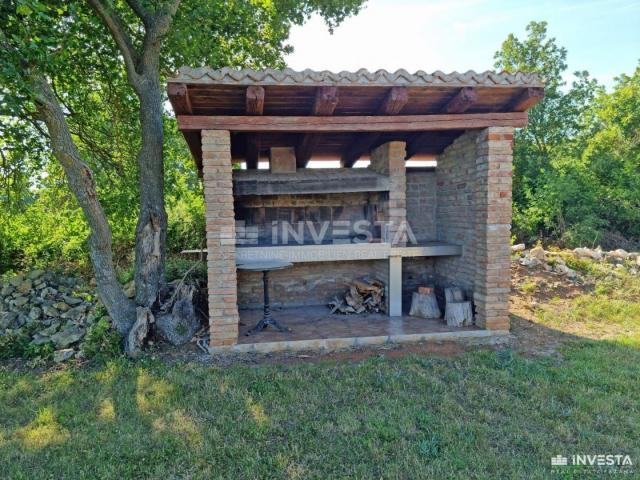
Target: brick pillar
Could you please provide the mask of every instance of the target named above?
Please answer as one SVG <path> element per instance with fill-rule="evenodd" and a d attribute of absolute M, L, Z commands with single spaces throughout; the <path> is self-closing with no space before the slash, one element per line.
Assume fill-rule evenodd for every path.
<path fill-rule="evenodd" d="M 474 210 L 476 221 L 476 269 L 474 285 L 474 300 L 476 308 L 476 324 L 487 329 L 500 330 L 509 330 L 510 256 L 510 232 L 512 212 L 512 151 L 513 129 L 509 127 L 492 127 L 481 131 L 476 142 L 476 178 L 474 196 Z"/>
<path fill-rule="evenodd" d="M 385 221 L 389 223 L 389 242 L 394 240 L 399 229 L 403 228 L 403 233 L 399 235 L 395 244 L 400 245 L 406 244 L 407 239 L 405 227 L 406 229 L 406 169 L 405 165 L 406 149 L 406 143 L 401 141 L 390 141 L 378 147 L 371 152 L 371 162 L 369 168 L 381 174 L 389 176 L 390 184 L 389 198 L 386 210 L 386 216 Z"/>
<path fill-rule="evenodd" d="M 207 248 L 208 290 L 210 341 L 212 347 L 237 344 L 239 318 L 237 306 L 237 284 L 235 260 L 235 227 L 232 185 L 232 169 L 229 131 L 205 130 L 202 134 L 202 148 Z"/>

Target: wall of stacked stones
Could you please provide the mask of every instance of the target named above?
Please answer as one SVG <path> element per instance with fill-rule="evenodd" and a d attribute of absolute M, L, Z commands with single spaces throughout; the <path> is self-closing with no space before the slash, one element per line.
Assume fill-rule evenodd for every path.
<path fill-rule="evenodd" d="M 435 272 L 438 283 L 444 286 L 454 284 L 463 288 L 469 293 L 473 291 L 476 271 L 475 264 L 476 240 L 474 203 L 476 168 L 476 142 L 480 132 L 470 131 L 457 138 L 438 158 L 435 178 L 437 199 L 435 219 L 437 240 L 463 246 L 463 255 L 437 258 L 435 262 Z"/>
<path fill-rule="evenodd" d="M 406 171 L 406 211 L 407 221 L 418 242 L 431 241 L 437 239 L 436 226 L 436 206 L 437 202 L 436 191 L 436 174 L 435 169 L 431 170 L 413 169 L 409 167 Z"/>
<path fill-rule="evenodd" d="M 381 279 L 386 282 L 386 273 L 388 269 L 387 260 L 355 260 L 357 261 L 296 263 L 292 268 L 270 272 L 270 288 L 272 303 L 275 307 L 284 306 L 290 307 L 326 305 L 336 296 L 342 298 L 353 281 L 364 276 Z M 238 302 L 240 308 L 262 308 L 263 302 L 263 295 L 262 274 L 258 272 L 238 271 Z"/>

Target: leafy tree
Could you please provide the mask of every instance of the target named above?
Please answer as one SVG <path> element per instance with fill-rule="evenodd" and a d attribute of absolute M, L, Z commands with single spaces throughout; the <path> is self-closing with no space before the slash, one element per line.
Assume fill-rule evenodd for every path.
<path fill-rule="evenodd" d="M 119 330 L 131 339 L 130 350 L 134 350 L 146 331 L 146 323 L 158 301 L 164 281 L 167 225 L 163 163 L 165 122 L 163 76 L 180 65 L 283 66 L 282 54 L 289 50 L 285 43 L 292 24 L 300 24 L 314 12 L 321 13 L 330 28 L 360 9 L 362 0 L 248 1 L 228 2 L 223 0 L 198 2 L 128 0 L 124 2 L 105 0 L 72 1 L 10 0 L 0 6 L 0 40 L 5 53 L 0 64 L 0 106 L 4 131 L 14 123 L 21 127 L 14 139 L 45 139 L 57 161 L 62 167 L 69 186 L 83 211 L 90 230 L 90 252 L 101 298 Z M 125 297 L 116 279 L 112 250 L 112 231 L 99 196 L 94 169 L 102 170 L 103 176 L 137 174 L 138 224 L 136 230 L 136 300 L 134 304 Z M 35 150 L 21 148 L 3 163 L 3 171 L 16 172 L 10 188 L 20 190 L 15 178 L 32 178 L 37 168 L 30 169 L 26 161 Z M 141 333 L 131 332 L 136 316 Z M 137 150 L 137 163 L 133 168 L 129 158 Z M 14 151 L 14 145 L 2 145 L 2 152 Z M 132 202 L 120 202 L 129 210 Z"/>

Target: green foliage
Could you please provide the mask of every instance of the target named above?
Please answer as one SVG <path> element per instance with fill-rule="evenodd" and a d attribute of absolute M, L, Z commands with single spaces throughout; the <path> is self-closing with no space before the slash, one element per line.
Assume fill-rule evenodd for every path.
<path fill-rule="evenodd" d="M 15 333 L 8 333 L 0 337 L 0 359 L 18 358 L 22 356 L 22 354 L 29 344 L 29 338 L 24 335 L 22 335 Z"/>
<path fill-rule="evenodd" d="M 122 346 L 123 342 L 122 337 L 112 326 L 109 317 L 102 317 L 89 328 L 82 344 L 82 350 L 87 358 L 102 360 L 116 357 L 121 355 L 123 350 Z"/>
<path fill-rule="evenodd" d="M 168 282 L 181 279 L 188 273 L 188 278 L 200 280 L 206 283 L 207 275 L 206 261 L 197 261 L 176 257 L 167 258 L 165 274 Z"/>
<path fill-rule="evenodd" d="M 25 65 L 34 66 L 49 78 L 59 100 L 68 114 L 66 118 L 81 155 L 93 172 L 97 185 L 99 198 L 111 225 L 115 257 L 120 266 L 130 263 L 129 254 L 133 247 L 139 200 L 138 169 L 136 158 L 141 142 L 138 99 L 128 82 L 121 55 L 107 29 L 84 1 L 7 0 L 0 3 L 0 122 L 0 209 L 10 215 L 0 215 L 0 272 L 28 268 L 33 265 L 58 266 L 59 261 L 70 266 L 88 267 L 87 225 L 75 200 L 69 193 L 64 175 L 52 157 L 43 125 L 33 118 L 34 104 L 29 84 L 22 75 Z M 181 2 L 171 29 L 163 43 L 160 70 L 162 78 L 182 66 L 284 67 L 283 55 L 292 49 L 286 44 L 291 26 L 301 24 L 314 13 L 321 14 L 330 29 L 359 10 L 364 0 L 279 0 L 231 2 L 224 0 Z M 165 131 L 164 162 L 166 206 L 170 224 L 167 235 L 169 253 L 202 246 L 204 235 L 204 213 L 201 186 L 191 156 L 171 114 L 167 112 L 164 119 Z M 135 48 L 142 45 L 144 29 L 126 2 L 108 1 L 124 22 Z M 143 2 L 145 7 L 155 10 L 167 5 L 167 1 Z"/>
<path fill-rule="evenodd" d="M 0 359 L 21 358 L 30 359 L 34 359 L 38 358 L 48 360 L 52 358 L 55 349 L 53 344 L 49 342 L 44 344 L 37 345 L 31 344 L 29 335 L 23 331 L 19 331 L 6 334 L 0 337 Z"/>
<path fill-rule="evenodd" d="M 545 82 L 545 99 L 530 111 L 528 127 L 516 132 L 514 154 L 514 220 L 513 230 L 517 240 L 531 243 L 543 238 L 568 247 L 601 244 L 605 247 L 620 247 L 633 248 L 640 243 L 640 147 L 637 139 L 640 126 L 640 66 L 632 76 L 623 75 L 618 78 L 612 92 L 608 93 L 584 72 L 575 72 L 575 80 L 567 91 L 562 76 L 566 69 L 567 51 L 547 36 L 546 22 L 531 22 L 527 28 L 527 39 L 521 40 L 511 34 L 496 54 L 496 68 L 512 71 L 538 72 Z"/>

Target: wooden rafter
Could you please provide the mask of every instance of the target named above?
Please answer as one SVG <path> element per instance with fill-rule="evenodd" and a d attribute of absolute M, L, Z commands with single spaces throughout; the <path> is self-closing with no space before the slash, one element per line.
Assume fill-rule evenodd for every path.
<path fill-rule="evenodd" d="M 332 116 L 338 103 L 338 87 L 318 87 L 316 93 L 314 103 L 312 110 L 312 115 L 317 116 Z M 297 168 L 304 168 L 308 163 L 319 140 L 318 134 L 305 134 L 296 148 L 296 160 Z"/>
<path fill-rule="evenodd" d="M 357 137 L 351 146 L 341 159 L 341 165 L 346 168 L 351 168 L 361 156 L 368 152 L 379 142 L 381 135 L 377 133 Z M 404 107 L 408 101 L 408 93 L 406 88 L 402 87 L 393 87 L 388 92 L 378 110 L 379 115 L 397 115 Z"/>
<path fill-rule="evenodd" d="M 408 102 L 408 90 L 404 87 L 392 87 L 387 94 L 378 111 L 379 115 L 398 115 L 400 112 Z"/>
<path fill-rule="evenodd" d="M 193 111 L 190 99 L 187 85 L 180 83 L 168 83 L 168 96 L 176 115 L 189 115 L 193 114 Z"/>
<path fill-rule="evenodd" d="M 471 87 L 462 87 L 449 102 L 443 107 L 442 112 L 451 114 L 456 113 L 462 113 L 468 110 L 477 100 L 477 93 L 475 89 Z"/>
<path fill-rule="evenodd" d="M 524 89 L 520 95 L 515 100 L 510 107 L 510 110 L 514 111 L 523 112 L 529 109 L 535 105 L 539 102 L 544 99 L 544 88 L 534 88 L 532 87 Z"/>
<path fill-rule="evenodd" d="M 264 104 L 265 92 L 263 87 L 254 85 L 247 87 L 246 92 L 246 111 L 247 115 L 263 115 Z"/>
<path fill-rule="evenodd" d="M 259 86 L 250 86 L 246 88 L 245 99 L 245 110 L 247 115 L 262 115 L 264 110 L 264 104 L 265 92 L 263 87 Z M 257 169 L 259 160 L 261 141 L 259 134 L 251 134 L 247 136 L 247 140 L 245 156 L 246 166 L 247 169 Z"/>
<path fill-rule="evenodd" d="M 261 145 L 261 138 L 259 134 L 248 135 L 246 146 L 245 158 L 246 164 L 246 169 L 257 169 L 259 160 Z"/>
<path fill-rule="evenodd" d="M 493 126 L 502 126 L 523 127 L 527 124 L 527 112 L 485 113 L 378 116 L 339 116 L 325 117 L 303 116 L 223 116 L 178 115 L 178 126 L 181 131 L 208 130 L 228 130 L 234 132 L 283 132 L 298 133 L 315 132 L 320 133 L 343 132 L 361 133 L 380 132 L 411 132 L 486 128 Z"/>

